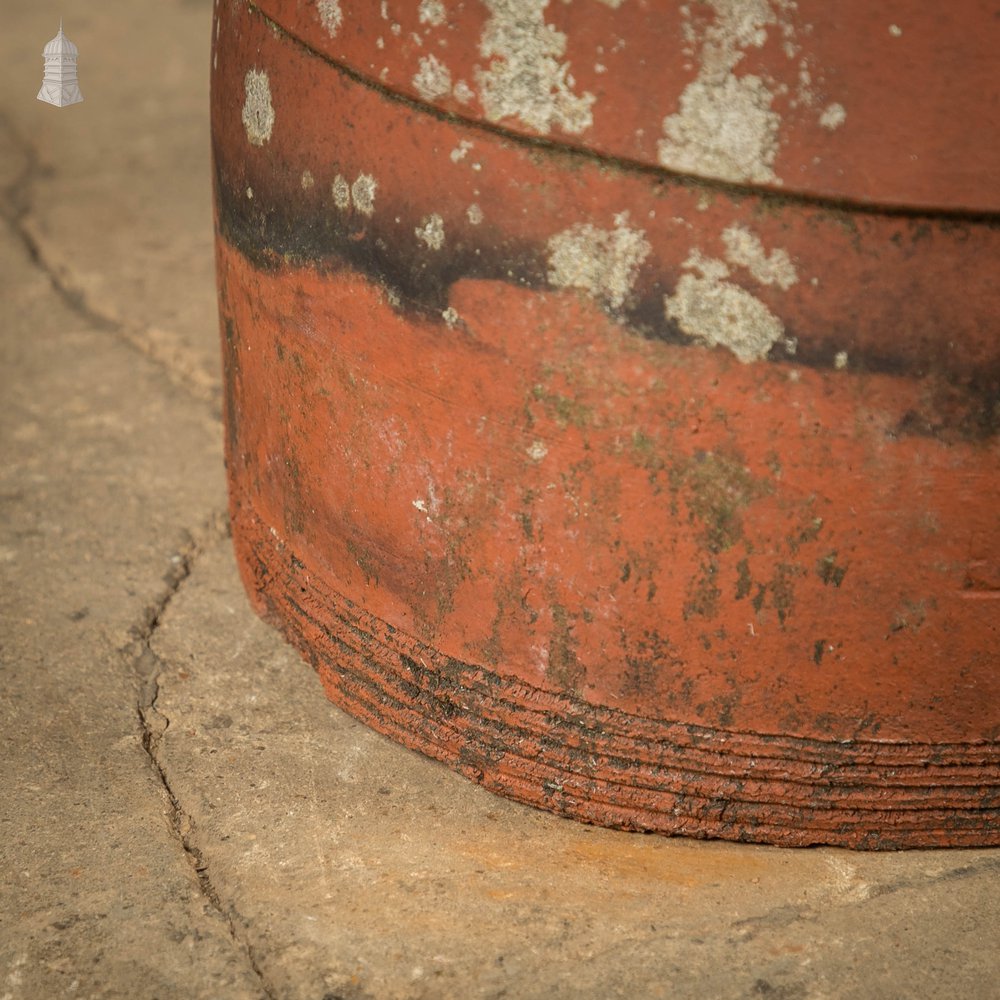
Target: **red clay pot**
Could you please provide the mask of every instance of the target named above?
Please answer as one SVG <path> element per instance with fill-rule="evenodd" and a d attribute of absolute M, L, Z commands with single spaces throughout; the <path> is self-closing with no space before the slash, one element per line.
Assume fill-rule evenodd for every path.
<path fill-rule="evenodd" d="M 865 2 L 666 3 L 515 0 L 365 5 L 218 2 L 213 52 L 212 127 L 231 509 L 237 554 L 251 599 L 316 666 L 332 699 L 359 719 L 502 794 L 586 821 L 630 829 L 795 845 L 823 843 L 875 849 L 1000 844 L 1000 304 L 996 121 L 1000 21 L 978 0 L 911 10 L 897 26 Z"/>

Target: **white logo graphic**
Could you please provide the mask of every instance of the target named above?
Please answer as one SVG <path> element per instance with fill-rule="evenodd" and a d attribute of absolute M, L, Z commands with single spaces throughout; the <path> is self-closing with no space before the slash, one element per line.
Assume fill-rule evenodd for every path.
<path fill-rule="evenodd" d="M 64 34 L 61 20 L 58 34 L 45 45 L 43 50 L 44 66 L 44 76 L 41 88 L 37 96 L 38 100 L 60 107 L 78 103 L 83 100 L 77 80 L 77 68 L 78 48 Z"/>

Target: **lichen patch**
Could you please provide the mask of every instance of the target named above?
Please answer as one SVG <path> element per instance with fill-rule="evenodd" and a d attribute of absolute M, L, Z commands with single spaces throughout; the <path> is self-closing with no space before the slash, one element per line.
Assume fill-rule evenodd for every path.
<path fill-rule="evenodd" d="M 477 67 L 476 74 L 482 106 L 488 120 L 495 122 L 512 117 L 543 135 L 557 126 L 569 134 L 579 134 L 591 126 L 594 95 L 588 92 L 578 94 L 567 62 L 561 61 L 566 53 L 567 36 L 544 21 L 544 12 L 549 0 L 484 0 L 491 14 L 484 27 L 479 46 L 480 55 L 489 62 L 485 69 Z"/>
<path fill-rule="evenodd" d="M 335 206 L 342 211 L 349 208 L 351 194 L 350 187 L 347 181 L 343 176 L 338 174 L 334 179 L 331 186 L 331 191 Z"/>
<path fill-rule="evenodd" d="M 548 449 L 544 442 L 536 439 L 527 450 L 527 454 L 533 462 L 539 462 L 546 457 L 548 453 Z"/>
<path fill-rule="evenodd" d="M 468 206 L 466 213 L 468 221 L 472 225 L 478 225 L 482 223 L 484 216 L 481 208 L 477 203 L 473 203 Z"/>
<path fill-rule="evenodd" d="M 246 72 L 244 83 L 245 89 L 245 100 L 242 111 L 242 121 L 249 141 L 252 145 L 261 146 L 270 139 L 275 121 L 275 113 L 273 108 L 268 74 L 263 70 L 251 69 Z"/>
<path fill-rule="evenodd" d="M 424 218 L 414 231 L 418 239 L 430 249 L 439 250 L 444 245 L 445 239 L 443 220 L 439 214 L 434 213 Z"/>
<path fill-rule="evenodd" d="M 780 116 L 771 108 L 773 95 L 761 78 L 754 75 L 738 77 L 728 73 L 715 78 L 695 79 L 681 95 L 679 112 L 663 119 L 664 137 L 658 144 L 658 158 L 661 165 L 675 170 L 712 176 L 731 181 L 773 182 L 777 180 L 773 167 L 778 148 L 778 132 L 781 122 Z"/>
<path fill-rule="evenodd" d="M 835 102 L 830 104 L 824 109 L 819 118 L 819 124 L 826 129 L 832 131 L 840 127 L 846 119 L 846 109 L 840 104 Z"/>
<path fill-rule="evenodd" d="M 728 272 L 724 263 L 703 257 L 695 250 L 685 263 L 686 268 L 701 271 L 700 275 L 689 273 L 682 275 L 672 296 L 664 297 L 665 317 L 676 322 L 684 333 L 707 346 L 722 346 L 728 348 L 743 364 L 765 358 L 771 349 L 784 335 L 783 323 L 763 303 L 737 284 L 724 279 Z"/>
<path fill-rule="evenodd" d="M 318 0 L 317 10 L 321 23 L 330 37 L 335 37 L 342 24 L 343 18 L 339 0 Z"/>
<path fill-rule="evenodd" d="M 717 281 L 686 274 L 680 279 L 673 295 L 665 298 L 665 312 L 668 318 L 675 320 L 685 333 L 708 346 L 725 346 L 743 363 L 763 359 L 783 333 L 783 325 L 766 306 L 744 289 L 728 281 Z"/>
<path fill-rule="evenodd" d="M 445 22 L 446 18 L 446 10 L 444 4 L 439 0 L 421 0 L 418 10 L 420 23 L 432 26 L 439 26 Z"/>
<path fill-rule="evenodd" d="M 351 187 L 351 195 L 355 209 L 366 216 L 371 216 L 374 211 L 374 202 L 377 183 L 372 175 L 360 174 Z"/>
<path fill-rule="evenodd" d="M 416 90 L 424 100 L 432 101 L 448 95 L 451 91 L 451 75 L 449 69 L 432 54 L 421 58 L 418 64 L 418 71 L 414 76 L 412 82 Z"/>
<path fill-rule="evenodd" d="M 587 223 L 578 223 L 550 238 L 547 244 L 548 258 L 548 282 L 556 288 L 574 287 L 582 289 L 604 305 L 613 309 L 621 309 L 633 287 L 639 268 L 652 249 L 643 231 L 629 227 L 627 213 L 616 216 L 614 229 L 604 230 Z"/>
<path fill-rule="evenodd" d="M 730 273 L 729 267 L 723 261 L 708 257 L 696 248 L 691 250 L 687 258 L 681 266 L 687 270 L 698 270 L 704 278 L 712 280 L 720 280 L 728 277 Z"/>
<path fill-rule="evenodd" d="M 768 254 L 757 236 L 746 227 L 733 224 L 722 233 L 722 240 L 726 248 L 726 257 L 730 264 L 745 268 L 759 282 L 766 285 L 776 285 L 785 291 L 798 281 L 798 276 L 792 260 L 786 250 L 778 248 Z"/>
<path fill-rule="evenodd" d="M 795 41 L 796 28 L 791 18 L 798 5 L 792 0 L 705 0 L 715 19 L 703 30 L 695 26 L 691 4 L 680 5 L 685 54 L 697 62 L 697 76 L 680 95 L 679 109 L 663 119 L 663 136 L 658 145 L 658 160 L 663 167 L 738 182 L 782 183 L 774 168 L 782 120 L 773 103 L 778 96 L 787 97 L 789 107 L 815 106 L 817 89 L 822 82 L 808 56 L 800 58 L 794 90 L 764 75 L 736 72 L 748 50 L 764 46 L 772 27 L 781 33 L 781 50 L 789 61 L 798 58 L 801 48 Z M 840 104 L 830 104 L 819 117 L 824 128 L 837 128 L 847 115 Z"/>

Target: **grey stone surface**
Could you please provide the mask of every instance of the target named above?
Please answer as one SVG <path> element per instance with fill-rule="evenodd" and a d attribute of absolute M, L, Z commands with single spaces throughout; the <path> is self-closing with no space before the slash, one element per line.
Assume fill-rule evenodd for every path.
<path fill-rule="evenodd" d="M 65 20 L 79 51 L 82 104 L 61 110 L 36 102 L 42 45 L 56 31 L 58 10 L 11 0 L 0 42 L 0 735 L 0 1000 L 64 997 L 366 998 L 621 997 L 803 998 L 995 997 L 1000 973 L 1000 851 L 948 851 L 874 855 L 824 849 L 800 851 L 641 837 L 590 828 L 501 800 L 367 730 L 329 705 L 311 669 L 247 607 L 226 536 L 211 246 L 206 99 L 210 4 L 205 0 L 137 5 L 107 0 Z"/>
<path fill-rule="evenodd" d="M 27 210 L 19 226 L 59 287 L 90 314 L 106 320 L 203 398 L 217 399 L 219 383 L 214 291 L 208 98 L 212 0 L 159 0 L 155 3 L 130 3 L 114 0 L 68 6 L 30 0 L 4 0 L 0 41 L 0 143 L 7 144 L 16 136 L 30 152 L 31 171 L 17 195 Z M 79 77 L 84 103 L 60 110 L 35 100 L 42 74 L 41 48 L 56 32 L 63 16 L 66 34 L 79 48 Z"/>
<path fill-rule="evenodd" d="M 203 402 L 196 405 L 137 353 L 66 307 L 6 224 L 0 230 L 0 442 L 0 760 L 0 997 L 260 996 L 260 986 L 226 920 L 207 898 L 172 825 L 172 805 L 145 749 L 140 714 L 142 652 L 158 613 L 202 541 L 219 534 L 223 502 L 219 434 Z"/>

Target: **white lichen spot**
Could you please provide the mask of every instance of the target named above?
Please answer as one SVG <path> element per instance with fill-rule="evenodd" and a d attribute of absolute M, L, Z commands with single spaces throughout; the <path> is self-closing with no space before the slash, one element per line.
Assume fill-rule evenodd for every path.
<path fill-rule="evenodd" d="M 890 35 L 894 37 L 901 37 L 903 33 L 901 28 L 895 24 L 890 24 L 888 30 Z"/>
<path fill-rule="evenodd" d="M 388 287 L 384 290 L 385 298 L 390 307 L 398 310 L 401 306 L 401 299 L 399 294 L 394 288 Z"/>
<path fill-rule="evenodd" d="M 338 174 L 332 183 L 331 190 L 335 206 L 340 210 L 346 210 L 350 205 L 350 186 L 344 177 Z"/>
<path fill-rule="evenodd" d="M 443 24 L 446 19 L 446 10 L 444 4 L 439 0 L 421 0 L 419 7 L 419 23 L 437 26 Z"/>
<path fill-rule="evenodd" d="M 418 239 L 430 249 L 439 250 L 444 245 L 445 239 L 443 220 L 439 214 L 434 213 L 422 219 L 420 225 L 413 230 Z"/>
<path fill-rule="evenodd" d="M 330 37 L 334 37 L 341 26 L 343 18 L 339 0 L 319 0 L 317 7 L 320 20 L 324 28 Z"/>
<path fill-rule="evenodd" d="M 442 311 L 442 317 L 448 326 L 454 328 L 460 321 L 459 313 L 451 306 Z"/>
<path fill-rule="evenodd" d="M 798 339 L 795 337 L 785 337 L 783 341 L 783 346 L 786 352 L 790 356 L 796 356 L 798 345 Z"/>
<path fill-rule="evenodd" d="M 377 183 L 371 175 L 360 174 L 351 187 L 351 195 L 355 209 L 366 216 L 372 216 L 374 209 L 374 202 Z"/>
<path fill-rule="evenodd" d="M 798 87 L 796 93 L 796 99 L 792 102 L 793 106 L 802 103 L 808 106 L 812 105 L 815 99 L 814 93 L 812 89 L 812 76 L 807 59 L 803 59 L 800 63 L 798 75 Z"/>
<path fill-rule="evenodd" d="M 760 48 L 768 38 L 766 28 L 779 20 L 767 0 L 707 0 L 716 17 L 700 39 L 698 76 L 682 92 L 679 111 L 663 120 L 664 137 L 658 145 L 658 161 L 667 168 L 735 181 L 780 182 L 772 169 L 778 147 L 779 115 L 771 108 L 774 94 L 763 78 L 752 74 L 737 77 L 733 71 L 748 48 Z M 699 40 L 696 33 L 691 33 L 692 45 Z"/>
<path fill-rule="evenodd" d="M 579 134 L 591 126 L 594 96 L 588 92 L 574 94 L 575 82 L 569 72 L 569 63 L 559 61 L 566 53 L 566 35 L 544 21 L 544 12 L 549 0 L 483 0 L 492 14 L 484 27 L 479 46 L 480 56 L 490 61 L 486 69 L 476 68 L 482 106 L 487 119 L 493 122 L 512 117 L 536 131 L 547 135 L 556 125 L 569 134 Z"/>
<path fill-rule="evenodd" d="M 665 317 L 676 322 L 682 331 L 708 347 L 722 346 L 728 349 L 744 364 L 764 358 L 785 332 L 782 323 L 764 304 L 738 285 L 722 278 L 721 263 L 693 252 L 683 266 L 701 271 L 701 275 L 683 274 L 672 295 L 664 298 Z"/>
<path fill-rule="evenodd" d="M 722 233 L 722 240 L 726 248 L 726 257 L 730 264 L 747 269 L 756 280 L 765 285 L 776 285 L 785 291 L 799 280 L 792 260 L 786 250 L 779 248 L 768 254 L 757 236 L 747 228 L 739 225 L 732 225 Z"/>
<path fill-rule="evenodd" d="M 843 105 L 835 102 L 830 104 L 824 109 L 819 118 L 819 123 L 822 127 L 831 131 L 840 127 L 846 119 L 846 111 Z"/>
<path fill-rule="evenodd" d="M 242 119 L 249 142 L 253 145 L 260 146 L 270 139 L 275 121 L 275 114 L 272 104 L 268 73 L 264 71 L 251 69 L 246 72 L 244 83 L 245 89 L 245 100 L 242 111 Z"/>
<path fill-rule="evenodd" d="M 675 320 L 684 332 L 708 346 L 724 346 L 734 353 L 740 361 L 746 363 L 764 358 L 783 333 L 782 324 L 765 305 L 739 286 L 726 281 L 715 281 L 686 274 L 681 277 L 673 296 L 665 297 L 665 311 L 668 318 Z"/>
<path fill-rule="evenodd" d="M 739 77 L 727 74 L 718 80 L 698 79 L 689 84 L 681 96 L 679 112 L 663 119 L 664 137 L 658 144 L 658 159 L 661 165 L 675 170 L 711 176 L 730 181 L 774 182 L 777 178 L 772 168 L 778 147 L 777 134 L 782 120 L 771 108 L 772 94 L 761 79 L 754 75 Z"/>
<path fill-rule="evenodd" d="M 308 190 L 314 186 L 314 177 L 308 169 L 303 171 L 300 181 L 301 186 L 303 190 Z"/>
<path fill-rule="evenodd" d="M 687 259 L 683 262 L 682 267 L 687 270 L 698 270 L 704 278 L 712 280 L 720 280 L 729 276 L 730 271 L 727 265 L 723 261 L 708 257 L 695 247 L 689 253 Z"/>
<path fill-rule="evenodd" d="M 246 196 L 249 200 L 253 200 L 254 194 L 251 186 L 246 187 Z"/>
<path fill-rule="evenodd" d="M 461 103 L 468 104 L 475 98 L 475 93 L 469 85 L 464 80 L 460 80 L 454 85 L 453 92 L 454 98 Z"/>
<path fill-rule="evenodd" d="M 527 450 L 527 454 L 530 459 L 535 462 L 539 462 L 547 456 L 548 450 L 547 446 L 541 440 L 535 440 Z"/>
<path fill-rule="evenodd" d="M 578 223 L 550 238 L 547 244 L 548 258 L 548 282 L 556 288 L 581 288 L 608 308 L 621 309 L 631 291 L 639 268 L 651 250 L 643 230 L 629 228 L 627 212 L 615 217 L 615 227 L 607 231 L 587 223 Z"/>
<path fill-rule="evenodd" d="M 432 101 L 449 94 L 451 90 L 451 74 L 447 67 L 432 54 L 419 59 L 418 70 L 411 81 L 423 100 Z"/>
<path fill-rule="evenodd" d="M 390 26 L 390 32 L 395 36 L 400 36 L 402 32 L 402 26 L 398 23 L 392 23 Z"/>
<path fill-rule="evenodd" d="M 848 365 L 848 351 L 840 351 L 835 355 L 834 364 L 835 369 L 840 370 L 846 369 Z"/>
<path fill-rule="evenodd" d="M 478 225 L 482 223 L 484 217 L 482 209 L 477 203 L 469 204 L 466 214 L 470 225 Z"/>
<path fill-rule="evenodd" d="M 383 20 L 388 20 L 389 16 L 388 5 L 387 0 L 381 0 L 380 5 L 380 15 Z"/>
<path fill-rule="evenodd" d="M 467 140 L 461 140 L 458 146 L 451 150 L 449 155 L 452 162 L 457 163 L 465 158 L 474 145 L 473 143 Z"/>
<path fill-rule="evenodd" d="M 382 36 L 378 36 L 375 43 L 377 50 L 383 50 L 385 46 L 384 38 Z"/>

